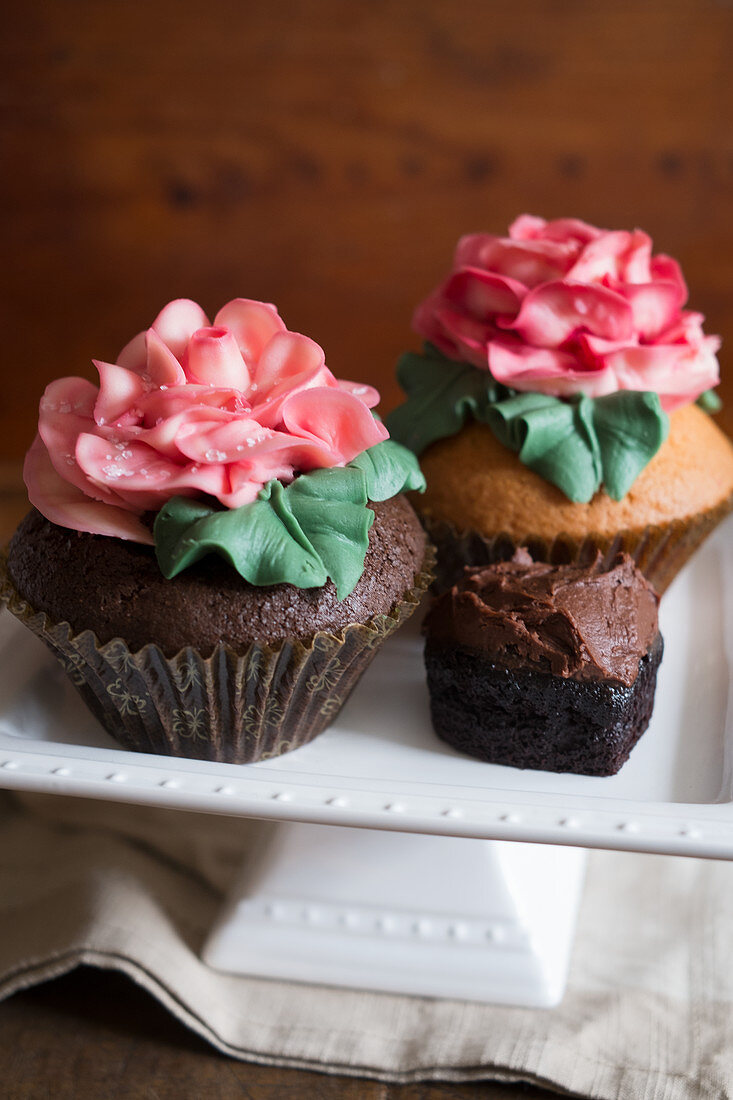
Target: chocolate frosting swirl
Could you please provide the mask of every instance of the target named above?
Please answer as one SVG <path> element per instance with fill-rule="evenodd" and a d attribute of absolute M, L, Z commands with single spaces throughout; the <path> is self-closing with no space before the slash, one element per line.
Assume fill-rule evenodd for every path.
<path fill-rule="evenodd" d="M 467 569 L 461 581 L 435 601 L 424 623 L 428 639 L 477 651 L 494 662 L 510 667 L 531 667 L 570 679 L 595 681 L 609 678 L 631 687 L 637 677 L 640 659 L 645 655 L 658 631 L 658 597 L 628 555 L 620 555 L 612 568 L 603 572 L 600 553 L 592 565 L 551 565 L 532 561 L 526 550 L 518 550 L 511 562 Z"/>

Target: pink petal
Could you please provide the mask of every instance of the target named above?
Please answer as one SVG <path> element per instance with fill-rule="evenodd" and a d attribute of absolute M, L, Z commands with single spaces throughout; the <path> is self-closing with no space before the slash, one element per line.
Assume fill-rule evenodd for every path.
<path fill-rule="evenodd" d="M 181 425 L 176 435 L 176 443 L 182 454 L 193 462 L 204 463 L 231 463 L 245 460 L 249 450 L 269 437 L 272 433 L 255 420 L 240 418 L 219 422 L 197 422 L 189 420 Z"/>
<path fill-rule="evenodd" d="M 154 329 L 151 328 L 136 335 L 117 356 L 116 365 L 138 374 L 153 385 L 179 385 L 185 383 L 185 374 L 176 358 Z"/>
<path fill-rule="evenodd" d="M 579 283 L 596 283 L 607 277 L 620 278 L 619 261 L 629 246 L 632 235 L 627 231 L 611 231 L 603 234 L 587 245 L 567 275 L 568 281 Z"/>
<path fill-rule="evenodd" d="M 630 302 L 634 329 L 642 340 L 653 340 L 663 331 L 670 326 L 678 315 L 684 299 L 677 284 L 668 282 L 630 284 L 619 287 L 619 292 Z"/>
<path fill-rule="evenodd" d="M 638 230 L 632 232 L 624 231 L 615 231 L 603 233 L 584 248 L 580 256 L 567 275 L 568 281 L 579 283 L 597 283 L 607 278 L 629 282 L 649 282 L 651 278 L 650 264 L 651 246 L 650 238 L 644 233 Z"/>
<path fill-rule="evenodd" d="M 508 232 L 509 237 L 515 240 L 523 240 L 534 239 L 540 236 L 547 225 L 546 219 L 528 214 L 523 214 L 519 216 L 510 224 Z"/>
<path fill-rule="evenodd" d="M 304 371 L 304 372 L 286 379 L 270 388 L 263 401 L 254 404 L 251 414 L 262 426 L 275 429 L 282 425 L 282 412 L 284 404 L 293 394 L 316 388 L 340 388 L 330 371 L 325 366 Z M 260 397 L 259 393 L 255 393 L 253 397 Z"/>
<path fill-rule="evenodd" d="M 558 218 L 545 223 L 538 235 L 541 239 L 564 241 L 572 239 L 582 246 L 603 235 L 604 231 L 579 219 L 571 218 Z M 510 236 L 515 236 L 511 229 L 522 220 L 521 215 L 510 229 Z M 534 219 L 539 222 L 543 219 Z"/>
<path fill-rule="evenodd" d="M 592 368 L 599 368 L 605 366 L 605 356 L 613 351 L 622 350 L 629 346 L 629 340 L 609 340 L 586 333 L 579 333 L 575 338 L 574 343 L 581 359 L 586 365 Z"/>
<path fill-rule="evenodd" d="M 261 400 L 275 385 L 285 385 L 291 377 L 315 370 L 328 370 L 325 366 L 325 356 L 321 347 L 314 341 L 302 335 L 289 332 L 280 332 L 275 334 L 264 349 L 258 361 L 254 377 L 257 388 L 257 401 Z"/>
<path fill-rule="evenodd" d="M 137 334 L 121 351 L 116 360 L 117 365 L 141 374 L 145 371 L 147 359 L 147 348 L 146 344 L 147 330 Z"/>
<path fill-rule="evenodd" d="M 670 344 L 683 343 L 695 347 L 701 347 L 708 341 L 715 341 L 714 351 L 718 350 L 721 342 L 719 336 L 706 336 L 703 331 L 702 326 L 704 319 L 703 314 L 691 311 L 681 311 L 678 318 L 667 329 L 660 333 L 656 341 L 657 343 Z"/>
<path fill-rule="evenodd" d="M 94 411 L 94 417 L 97 425 L 114 424 L 125 414 L 137 409 L 141 400 L 151 387 L 139 374 L 118 365 L 95 360 L 94 363 L 98 370 L 100 378 L 100 388 Z"/>
<path fill-rule="evenodd" d="M 524 285 L 512 279 L 474 267 L 465 267 L 450 276 L 443 287 L 442 294 L 447 301 L 477 321 L 485 323 L 492 320 L 498 313 L 505 314 L 517 312 L 526 293 Z"/>
<path fill-rule="evenodd" d="M 244 472 L 253 480 L 265 483 L 275 477 L 282 480 L 291 480 L 295 473 L 310 470 L 322 465 L 332 465 L 330 451 L 323 443 L 297 438 L 284 432 L 270 432 L 244 455 L 236 466 L 241 476 Z"/>
<path fill-rule="evenodd" d="M 380 398 L 379 391 L 372 386 L 341 379 L 337 379 L 338 388 L 357 397 L 370 409 L 379 404 Z"/>
<path fill-rule="evenodd" d="M 643 231 L 636 229 L 630 233 L 629 246 L 623 258 L 622 269 L 622 276 L 625 281 L 632 283 L 648 283 L 652 277 L 650 268 L 652 244 L 651 238 Z"/>
<path fill-rule="evenodd" d="M 578 247 L 575 241 L 530 240 L 514 241 L 508 238 L 497 238 L 483 246 L 481 257 L 481 266 L 508 277 L 530 288 L 545 282 L 560 278 L 566 274 L 572 266 L 577 255 Z"/>
<path fill-rule="evenodd" d="M 50 521 L 59 525 L 79 531 L 124 539 L 152 545 L 154 540 L 150 531 L 123 504 L 117 505 L 92 500 L 78 488 L 59 476 L 41 439 L 38 435 L 25 457 L 24 476 L 30 503 Z"/>
<path fill-rule="evenodd" d="M 160 420 L 152 427 L 141 431 L 135 438 L 156 450 L 160 455 L 178 463 L 186 462 L 187 456 L 178 445 L 179 432 L 188 429 L 195 430 L 198 424 L 203 423 L 208 426 L 218 423 L 227 423 L 238 419 L 238 414 L 221 408 L 201 406 L 184 407 L 181 411 Z"/>
<path fill-rule="evenodd" d="M 189 495 L 195 491 L 217 496 L 228 489 L 225 467 L 221 464 L 202 466 L 195 464 L 181 466 L 161 456 L 150 447 L 137 441 L 130 441 L 124 451 L 109 452 L 109 444 L 93 435 L 83 433 L 77 441 L 76 456 L 79 466 L 93 483 L 113 488 L 120 497 L 131 505 L 143 510 L 157 510 L 171 497 L 177 494 Z"/>
<path fill-rule="evenodd" d="M 594 397 L 613 392 L 618 388 L 611 369 L 584 368 L 583 364 L 569 353 L 545 348 L 533 348 L 519 342 L 512 344 L 494 341 L 489 345 L 488 358 L 490 371 L 497 381 L 509 387 L 522 391 L 533 391 L 556 396 L 568 396 L 581 392 Z"/>
<path fill-rule="evenodd" d="M 246 391 L 250 384 L 250 373 L 233 333 L 227 328 L 219 326 L 200 329 L 191 336 L 188 349 L 187 367 L 189 378 L 196 382 L 220 388 L 229 388 Z"/>
<path fill-rule="evenodd" d="M 80 378 L 68 377 L 56 380 L 47 387 L 40 403 L 38 429 L 40 437 L 48 451 L 50 459 L 59 476 L 88 496 L 114 504 L 119 504 L 119 499 L 103 489 L 90 485 L 83 472 L 78 468 L 75 457 L 76 440 L 81 432 L 93 432 L 95 428 L 93 412 L 99 390 L 90 382 Z"/>
<path fill-rule="evenodd" d="M 261 480 L 254 480 L 249 471 L 236 465 L 229 468 L 230 488 L 219 498 L 221 503 L 226 507 L 232 509 L 239 508 L 256 500 L 258 494 L 263 487 L 267 480 L 271 480 L 269 476 Z M 271 475 L 279 480 L 289 481 L 293 478 L 292 469 L 285 471 L 281 470 Z M 284 472 L 286 476 L 281 476 Z"/>
<path fill-rule="evenodd" d="M 285 326 L 274 305 L 242 298 L 238 298 L 231 301 L 221 308 L 214 319 L 214 326 L 229 328 L 235 339 L 252 375 L 265 347 L 276 334 L 285 331 Z"/>
<path fill-rule="evenodd" d="M 457 360 L 464 360 L 482 369 L 487 369 L 486 348 L 488 342 L 496 333 L 495 325 L 480 322 L 456 309 L 445 300 L 439 290 L 418 306 L 413 317 L 412 325 L 415 332 L 434 345 L 448 357 Z"/>
<path fill-rule="evenodd" d="M 434 345 L 447 356 L 454 359 L 460 359 L 458 339 L 453 337 L 438 317 L 438 312 L 444 305 L 444 300 L 440 288 L 417 305 L 412 318 L 412 327 L 415 332 L 426 341 Z M 459 334 L 463 319 L 461 314 L 456 311 L 457 327 Z"/>
<path fill-rule="evenodd" d="M 224 464 L 210 465 L 201 465 L 193 464 L 185 467 L 177 467 L 163 492 L 158 498 L 156 506 L 158 510 L 172 495 L 197 495 L 201 493 L 215 497 L 223 503 L 229 488 L 228 468 Z"/>
<path fill-rule="evenodd" d="M 668 411 L 693 401 L 704 391 L 717 385 L 719 381 L 719 368 L 714 349 L 708 345 L 699 348 L 678 344 L 631 347 L 608 354 L 605 359 L 607 366 L 616 375 L 620 389 L 658 392 L 664 409 Z"/>
<path fill-rule="evenodd" d="M 487 267 L 483 259 L 486 249 L 498 239 L 495 235 L 480 233 L 482 234 L 468 234 L 461 237 L 456 247 L 453 263 L 454 270 L 464 267 Z"/>
<path fill-rule="evenodd" d="M 317 388 L 294 394 L 287 400 L 283 408 L 283 422 L 288 431 L 297 436 L 325 443 L 333 456 L 332 466 L 347 463 L 363 451 L 388 438 L 387 428 L 374 418 L 362 402 L 341 390 L 330 388 Z"/>
<path fill-rule="evenodd" d="M 184 362 L 187 345 L 192 334 L 199 329 L 210 325 L 206 315 L 198 304 L 188 299 L 178 299 L 167 304 L 160 312 L 151 326 L 180 363 Z"/>
<path fill-rule="evenodd" d="M 298 473 L 334 464 L 334 456 L 329 447 L 321 441 L 295 437 L 283 432 L 271 432 L 262 440 L 247 450 L 241 461 L 229 466 L 230 491 L 218 498 L 228 507 L 238 507 L 253 500 L 264 484 L 274 478 L 288 483 Z"/>
<path fill-rule="evenodd" d="M 171 386 L 186 385 L 186 376 L 177 358 L 152 327 L 145 334 L 146 355 L 145 366 L 143 373 L 144 379 L 149 381 L 154 386 Z"/>
<path fill-rule="evenodd" d="M 85 379 L 71 376 L 54 380 L 46 388 L 39 404 L 39 419 L 45 423 L 57 425 L 66 432 L 84 423 L 92 423 L 95 403 L 98 396 L 98 388 L 91 382 Z"/>
<path fill-rule="evenodd" d="M 680 305 L 684 305 L 688 297 L 688 289 L 679 264 L 672 258 L 665 254 L 659 254 L 652 257 L 650 263 L 651 281 L 671 282 L 679 287 L 680 295 Z"/>
<path fill-rule="evenodd" d="M 560 346 L 576 332 L 582 330 L 613 340 L 630 338 L 632 331 L 632 311 L 626 300 L 619 294 L 604 287 L 565 282 L 552 282 L 531 290 L 524 299 L 518 316 L 514 319 L 502 319 L 498 322 L 501 326 L 512 330 L 533 346 L 551 348 Z"/>
<path fill-rule="evenodd" d="M 255 498 L 258 491 L 272 478 L 288 483 L 298 473 L 334 464 L 332 453 L 323 442 L 292 437 L 286 433 L 275 432 L 247 451 L 247 457 L 229 467 L 230 491 L 219 498 L 227 507 L 239 507 Z"/>
<path fill-rule="evenodd" d="M 156 425 L 159 421 L 197 407 L 212 409 L 217 408 L 236 413 L 244 413 L 249 411 L 250 407 L 249 403 L 241 393 L 236 390 L 188 384 L 164 390 L 153 390 L 141 401 L 145 425 L 151 427 Z"/>

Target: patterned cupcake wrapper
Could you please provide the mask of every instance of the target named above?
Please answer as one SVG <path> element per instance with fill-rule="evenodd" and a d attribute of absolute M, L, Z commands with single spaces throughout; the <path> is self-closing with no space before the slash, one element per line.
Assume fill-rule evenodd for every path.
<path fill-rule="evenodd" d="M 651 525 L 641 530 L 622 530 L 612 537 L 588 536 L 581 540 L 561 533 L 551 539 L 529 533 L 520 539 L 504 533 L 489 538 L 475 531 L 459 531 L 449 523 L 422 516 L 422 522 L 437 551 L 435 591 L 441 592 L 459 580 L 465 566 L 483 565 L 509 559 L 519 546 L 526 546 L 534 559 L 559 564 L 577 563 L 586 564 L 594 560 L 598 551 L 602 554 L 604 566 L 610 567 L 619 552 L 627 552 L 656 590 L 661 595 L 694 552 L 733 508 L 733 496 L 716 507 L 687 520 L 679 520 L 666 525 Z"/>
<path fill-rule="evenodd" d="M 254 643 L 241 653 L 220 644 L 208 659 L 189 646 L 169 659 L 152 643 L 133 653 L 121 637 L 102 645 L 91 630 L 75 633 L 68 622 L 54 622 L 30 606 L 17 591 L 8 575 L 5 556 L 0 556 L 0 602 L 51 649 L 89 707 L 107 731 L 125 748 L 137 751 L 233 763 L 248 763 L 275 757 L 309 742 L 332 722 L 383 642 L 414 612 L 432 580 L 433 552 L 430 548 L 412 587 L 388 614 L 377 614 L 364 623 L 351 624 L 336 633 L 319 632 L 308 638 L 288 640 L 276 645 Z"/>

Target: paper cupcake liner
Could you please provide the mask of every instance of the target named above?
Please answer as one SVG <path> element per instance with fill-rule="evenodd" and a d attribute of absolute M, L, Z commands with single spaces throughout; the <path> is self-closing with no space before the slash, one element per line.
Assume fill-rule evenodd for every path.
<path fill-rule="evenodd" d="M 483 565 L 510 559 L 518 546 L 525 546 L 535 560 L 559 564 L 589 564 L 601 551 L 604 567 L 610 567 L 619 552 L 628 553 L 643 574 L 661 595 L 694 552 L 733 508 L 733 496 L 714 508 L 690 518 L 661 525 L 650 525 L 641 529 L 623 530 L 612 536 L 589 534 L 582 539 L 561 533 L 551 538 L 528 533 L 520 538 L 502 532 L 490 538 L 472 530 L 460 531 L 446 521 L 437 521 L 423 515 L 421 519 L 429 537 L 437 549 L 436 579 L 434 587 L 437 592 L 444 591 L 459 579 L 465 566 Z"/>
<path fill-rule="evenodd" d="M 335 633 L 322 631 L 304 639 L 291 639 L 275 645 L 254 643 L 240 653 L 221 643 L 207 659 L 190 646 L 168 659 L 154 643 L 132 652 L 121 637 L 102 644 L 90 629 L 75 633 L 68 622 L 52 622 L 45 613 L 36 611 L 19 593 L 8 576 L 6 555 L 0 555 L 0 608 L 3 604 L 50 648 L 101 725 L 124 747 L 136 751 L 233 763 L 248 763 L 281 755 L 310 741 L 334 720 L 347 698 L 385 640 L 414 612 L 431 581 L 434 553 L 430 547 L 412 586 L 387 614 L 377 614 L 364 623 L 353 623 Z"/>

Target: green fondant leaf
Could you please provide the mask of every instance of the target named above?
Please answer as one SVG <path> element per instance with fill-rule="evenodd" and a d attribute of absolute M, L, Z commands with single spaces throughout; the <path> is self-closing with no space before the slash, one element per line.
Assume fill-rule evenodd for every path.
<path fill-rule="evenodd" d="M 386 421 L 391 437 L 419 455 L 430 443 L 457 433 L 470 415 L 482 420 L 489 407 L 497 398 L 500 389 L 488 371 L 482 371 L 466 363 L 453 361 L 441 355 L 436 349 L 428 348 L 423 355 L 409 353 L 401 357 L 397 369 L 397 378 L 408 396 L 407 402 L 389 414 Z"/>
<path fill-rule="evenodd" d="M 259 499 L 240 508 L 221 511 L 208 506 L 208 513 L 191 524 L 188 520 L 185 498 L 176 497 L 167 502 L 156 519 L 154 531 L 158 561 L 165 576 L 171 578 L 212 552 L 218 554 L 230 563 L 246 580 L 255 585 L 269 585 L 288 581 L 301 587 L 313 587 L 325 584 L 327 577 L 325 566 L 288 508 L 279 507 L 278 493 L 275 488 L 272 499 Z"/>
<path fill-rule="evenodd" d="M 418 454 L 433 441 L 456 434 L 469 416 L 488 424 L 501 443 L 516 452 L 522 462 L 559 488 L 573 502 L 588 502 L 603 483 L 610 497 L 620 501 L 667 437 L 669 422 L 656 393 L 624 391 L 593 399 L 581 394 L 566 400 L 537 393 L 518 393 L 496 384 L 488 373 L 466 363 L 449 360 L 428 345 L 424 355 L 404 355 L 398 367 L 398 377 L 407 393 L 407 401 L 388 417 L 390 432 Z"/>
<path fill-rule="evenodd" d="M 501 443 L 517 452 L 523 463 L 554 484 L 574 502 L 585 502 L 591 499 L 600 482 L 600 464 L 592 432 L 588 429 L 586 408 L 581 403 L 573 405 L 556 398 L 534 393 L 516 395 L 495 405 L 489 410 L 485 419 Z"/>
<path fill-rule="evenodd" d="M 347 468 L 319 469 L 304 477 L 296 478 L 286 489 L 278 482 L 273 482 L 273 496 L 278 498 L 278 507 L 287 508 L 306 534 L 313 548 L 320 558 L 328 575 L 336 585 L 338 598 L 342 599 L 353 590 L 361 576 L 368 544 L 368 533 L 374 519 L 374 512 L 366 506 L 365 478 L 360 470 Z"/>
<path fill-rule="evenodd" d="M 368 533 L 375 515 L 367 505 L 367 474 L 356 465 L 313 471 L 297 478 L 285 488 L 278 480 L 269 481 L 253 503 L 229 510 L 181 497 L 172 498 L 157 515 L 154 528 L 157 558 L 164 576 L 171 578 L 212 552 L 224 558 L 249 582 L 257 586 L 290 583 L 302 588 L 321 587 L 330 576 L 336 586 L 338 599 L 343 599 L 353 590 L 361 576 L 368 544 Z M 404 468 L 418 465 L 412 455 Z"/>
<path fill-rule="evenodd" d="M 702 393 L 697 399 L 696 404 L 707 413 L 712 414 L 719 412 L 723 408 L 723 403 L 716 391 L 711 389 Z"/>
<path fill-rule="evenodd" d="M 388 439 L 364 451 L 349 463 L 349 467 L 361 470 L 365 476 L 367 498 L 375 502 L 384 501 L 404 491 L 416 490 L 422 492 L 425 488 L 425 480 L 414 453 L 392 439 Z"/>
<path fill-rule="evenodd" d="M 179 539 L 181 528 L 190 527 L 200 519 L 210 516 L 214 509 L 207 503 L 195 499 L 180 497 L 171 498 L 175 503 L 175 508 L 169 509 L 167 504 L 157 514 L 154 527 L 154 533 L 156 544 L 160 541 L 171 544 Z"/>
<path fill-rule="evenodd" d="M 659 396 L 654 392 L 620 391 L 591 401 L 593 424 L 600 448 L 602 465 L 602 481 L 609 496 L 615 500 L 621 500 L 627 493 L 638 476 L 656 453 L 668 435 L 669 421 L 661 406 Z"/>

